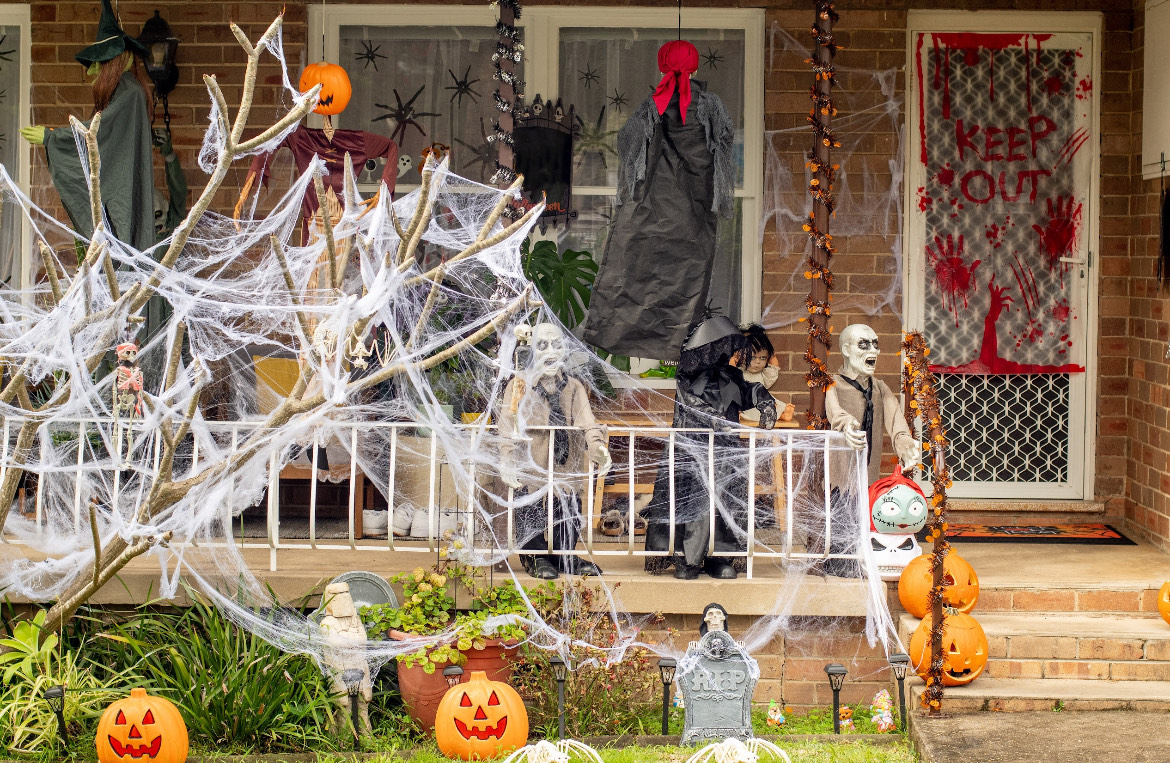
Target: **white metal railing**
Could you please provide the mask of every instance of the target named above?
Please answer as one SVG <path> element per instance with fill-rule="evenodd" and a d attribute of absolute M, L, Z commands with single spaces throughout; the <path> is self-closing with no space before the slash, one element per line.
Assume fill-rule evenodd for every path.
<path fill-rule="evenodd" d="M 600 514 L 597 495 L 615 495 L 615 490 L 600 490 L 594 465 L 589 462 L 581 508 L 584 524 L 580 542 L 589 556 L 670 556 L 671 550 L 647 550 L 634 533 L 638 476 L 668 469 L 668 549 L 674 549 L 679 436 L 685 436 L 690 447 L 706 439 L 706 485 L 715 486 L 721 477 L 715 454 L 726 437 L 746 439 L 746 545 L 742 551 L 717 551 L 719 557 L 745 558 L 747 578 L 752 578 L 755 559 L 852 559 L 864 564 L 863 543 L 854 544 L 851 552 L 831 553 L 835 519 L 831 510 L 831 484 L 825 479 L 809 481 L 823 487 L 823 537 L 817 537 L 817 548 L 797 549 L 805 540 L 794 535 L 795 527 L 812 528 L 809 518 L 796 519 L 793 498 L 799 470 L 810 468 L 809 458 L 820 458 L 821 474 L 828 474 L 831 453 L 847 449 L 839 433 L 746 428 L 721 431 L 645 426 L 609 426 L 609 439 L 626 439 L 627 461 L 614 476 L 624 478 L 628 535 L 625 544 L 597 539 L 594 531 Z M 385 491 L 388 509 L 386 541 L 363 539 L 357 529 L 359 459 L 348 459 L 347 536 L 343 539 L 318 538 L 318 479 L 309 479 L 308 538 L 281 537 L 280 462 L 289 450 L 272 449 L 267 468 L 266 532 L 262 539 L 250 540 L 233 532 L 231 542 L 244 549 L 268 548 L 271 570 L 277 570 L 277 551 L 297 549 L 434 553 L 442 541 L 440 527 L 442 471 L 452 466 L 440 448 L 440 438 L 420 424 L 409 422 L 330 423 L 334 443 L 344 433 L 350 454 L 358 452 L 360 434 L 377 433 L 389 440 Z M 53 431 L 40 431 L 42 463 L 53 438 L 76 427 L 77 457 L 69 466 L 54 466 L 52 472 L 72 474 L 72 525 L 75 533 L 82 533 L 83 475 L 101 471 L 112 488 L 108 498 L 114 511 L 126 500 L 141 501 L 150 478 L 157 474 L 162 446 L 159 434 L 146 435 L 148 453 L 136 453 L 138 470 L 149 464 L 147 479 L 139 480 L 133 496 L 124 495 L 122 468 L 107 456 L 86 461 L 88 434 L 99 431 L 120 450 L 123 437 L 131 434 L 113 420 L 92 418 L 53 423 Z M 508 488 L 504 506 L 481 499 L 488 496 L 478 479 L 492 460 L 473 455 L 461 469 L 466 476 L 455 483 L 467 486 L 457 497 L 471 526 L 459 537 L 485 553 L 510 553 L 533 553 L 516 546 L 516 494 Z M 393 520 L 402 492 L 399 482 L 418 464 L 403 464 L 404 438 L 425 452 L 426 487 L 425 507 L 427 527 L 426 537 L 395 538 Z M 783 507 L 780 541 L 761 542 L 756 522 L 760 452 L 772 460 L 767 489 Z M 259 427 L 258 422 L 203 422 L 222 454 L 235 453 Z M 554 523 L 553 485 L 579 481 L 581 474 L 570 477 L 555 472 L 553 427 L 528 427 L 528 431 L 548 430 L 548 465 L 544 472 L 547 528 Z M 869 526 L 864 455 L 848 451 L 855 464 L 856 523 L 849 523 L 854 532 Z M 11 417 L 0 424 L 0 482 L 11 467 L 11 442 L 20 422 Z M 637 463 L 639 438 L 664 442 L 665 453 L 653 468 Z M 477 509 L 484 503 L 489 513 L 505 511 L 505 538 L 477 531 L 477 525 L 492 526 L 492 519 Z M 200 439 L 190 435 L 189 478 L 215 463 L 201 458 Z M 455 425 L 458 436 L 468 438 L 473 449 L 493 427 L 481 424 Z M 715 554 L 716 491 L 708 489 L 709 553 Z M 35 495 L 35 522 L 41 527 L 46 521 L 44 480 L 39 480 Z M 309 474 L 315 474 L 324 445 L 319 434 L 307 448 Z M 572 554 L 581 551 L 552 549 L 553 533 L 547 532 L 549 554 Z M 228 476 L 228 505 L 235 504 L 235 480 Z M 176 539 L 171 545 L 195 542 Z"/>

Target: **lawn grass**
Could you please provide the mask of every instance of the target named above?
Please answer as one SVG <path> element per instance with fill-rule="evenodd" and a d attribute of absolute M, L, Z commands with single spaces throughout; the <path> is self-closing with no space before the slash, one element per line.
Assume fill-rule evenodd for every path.
<path fill-rule="evenodd" d="M 834 742 L 826 742 L 805 740 L 786 742 L 782 739 L 775 741 L 789 756 L 794 763 L 915 763 L 918 759 L 904 739 L 888 744 L 873 744 L 862 740 Z M 697 751 L 700 747 L 643 747 L 632 746 L 620 748 L 600 748 L 599 752 L 605 763 L 683 763 Z M 364 758 L 365 763 L 450 763 L 450 759 L 443 756 L 431 744 L 408 751 L 379 753 L 375 756 Z M 341 755 L 318 755 L 318 763 L 347 763 L 351 759 Z M 765 755 L 761 757 L 761 763 L 771 760 Z"/>

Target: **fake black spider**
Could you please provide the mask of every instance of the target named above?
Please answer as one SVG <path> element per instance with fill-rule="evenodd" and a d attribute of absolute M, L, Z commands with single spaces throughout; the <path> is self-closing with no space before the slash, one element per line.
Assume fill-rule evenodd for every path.
<path fill-rule="evenodd" d="M 619 93 L 615 87 L 615 91 L 614 95 L 608 98 L 609 104 L 617 109 L 620 113 L 628 103 L 627 99 L 624 93 Z"/>
<path fill-rule="evenodd" d="M 361 43 L 364 49 L 363 52 L 355 53 L 355 60 L 364 62 L 363 69 L 368 68 L 371 63 L 378 72 L 377 58 L 388 58 L 384 55 L 377 52 L 380 50 L 381 45 L 374 45 L 368 41 L 363 40 Z"/>
<path fill-rule="evenodd" d="M 703 57 L 705 65 L 713 70 L 717 70 L 717 64 L 724 62 L 724 57 L 720 55 L 718 51 L 708 47 L 707 52 Z"/>
<path fill-rule="evenodd" d="M 448 86 L 444 89 L 455 91 L 450 98 L 453 102 L 457 96 L 461 107 L 462 97 L 466 95 L 475 103 L 477 103 L 477 96 L 481 95 L 470 86 L 481 80 L 478 79 L 470 80 L 469 78 L 471 65 L 468 66 L 463 79 L 458 79 L 450 68 L 448 71 L 454 82 L 454 86 Z"/>
<path fill-rule="evenodd" d="M 589 89 L 591 84 L 599 81 L 599 76 L 598 71 L 594 69 L 587 63 L 585 70 L 578 70 L 579 77 L 579 81 L 583 82 L 586 89 Z"/>
<path fill-rule="evenodd" d="M 594 153 L 599 155 L 603 168 L 607 169 L 606 154 L 618 155 L 610 143 L 611 137 L 617 134 L 618 130 L 607 131 L 603 129 L 606 107 L 602 106 L 595 125 L 591 127 L 586 125 L 579 115 L 575 115 L 580 127 L 580 137 L 574 149 L 574 153 L 584 158 L 585 155 Z"/>
<path fill-rule="evenodd" d="M 394 108 L 386 104 L 377 103 L 373 104 L 379 108 L 386 109 L 387 113 L 375 117 L 371 121 L 376 122 L 386 119 L 394 119 L 395 126 L 390 138 L 401 145 L 401 141 L 405 136 L 407 125 L 412 126 L 419 131 L 424 138 L 427 134 L 416 120 L 425 117 L 438 117 L 442 114 L 427 112 L 416 112 L 413 105 L 425 88 L 425 84 L 404 104 L 396 89 L 392 90 L 397 104 Z"/>

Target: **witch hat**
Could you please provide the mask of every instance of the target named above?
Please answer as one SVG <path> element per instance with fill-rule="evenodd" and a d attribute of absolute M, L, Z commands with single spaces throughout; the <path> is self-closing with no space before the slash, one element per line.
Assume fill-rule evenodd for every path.
<path fill-rule="evenodd" d="M 147 56 L 147 50 L 142 44 L 122 30 L 109 0 L 102 0 L 102 10 L 94 43 L 75 54 L 75 59 L 85 67 L 110 60 L 128 50 L 142 56 Z"/>

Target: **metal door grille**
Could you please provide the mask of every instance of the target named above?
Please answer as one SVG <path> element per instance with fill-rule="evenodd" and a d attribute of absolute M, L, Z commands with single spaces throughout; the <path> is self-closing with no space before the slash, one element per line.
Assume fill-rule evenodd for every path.
<path fill-rule="evenodd" d="M 983 482 L 1067 483 L 1068 479 L 1070 374 L 1026 374 L 1002 375 L 937 374 L 939 401 L 950 447 L 947 456 L 952 478 L 955 482 Z"/>

